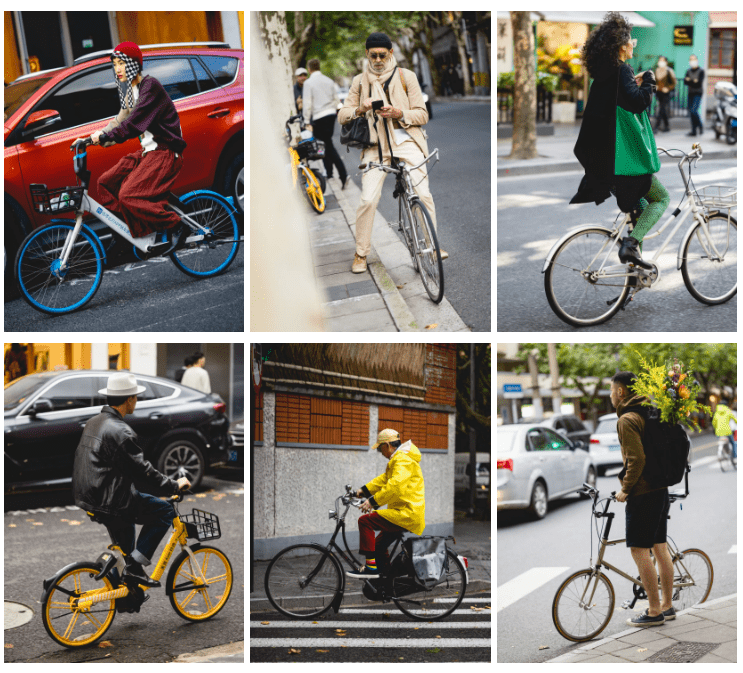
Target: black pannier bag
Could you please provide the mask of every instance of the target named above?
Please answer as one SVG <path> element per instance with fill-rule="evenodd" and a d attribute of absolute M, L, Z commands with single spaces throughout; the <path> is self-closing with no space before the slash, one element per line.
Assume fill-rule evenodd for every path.
<path fill-rule="evenodd" d="M 441 582 L 448 572 L 448 561 L 446 540 L 454 539 L 450 536 L 443 537 L 439 536 L 411 536 L 404 539 L 405 548 L 411 563 L 413 576 L 420 586 L 429 589 Z"/>

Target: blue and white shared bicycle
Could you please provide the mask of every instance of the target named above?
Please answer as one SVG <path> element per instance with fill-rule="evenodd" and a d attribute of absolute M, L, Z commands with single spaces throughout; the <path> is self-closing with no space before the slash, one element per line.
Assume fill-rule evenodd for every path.
<path fill-rule="evenodd" d="M 210 190 L 196 190 L 179 197 L 170 192 L 166 207 L 176 212 L 190 230 L 175 250 L 167 252 L 166 232 L 158 232 L 135 238 L 126 223 L 97 202 L 88 193 L 91 173 L 87 168 L 87 147 L 93 143 L 88 137 L 75 142 L 70 148 L 74 153 L 74 169 L 79 186 L 49 190 L 45 184 L 32 184 L 30 188 L 35 208 L 40 212 L 54 214 L 75 211 L 75 219 L 52 219 L 50 223 L 30 233 L 21 244 L 15 260 L 15 273 L 20 294 L 34 309 L 53 315 L 66 314 L 81 308 L 91 300 L 100 286 L 105 266 L 109 263 L 110 254 L 99 237 L 83 220 L 85 212 L 91 213 L 114 232 L 114 241 L 132 243 L 137 258 L 144 259 L 159 256 L 162 249 L 182 273 L 199 278 L 212 277 L 224 272 L 235 259 L 241 241 L 236 216 L 237 212 L 230 199 Z"/>

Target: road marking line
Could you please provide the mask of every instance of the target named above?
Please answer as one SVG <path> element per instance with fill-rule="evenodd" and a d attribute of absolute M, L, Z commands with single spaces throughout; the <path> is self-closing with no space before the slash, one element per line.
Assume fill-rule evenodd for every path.
<path fill-rule="evenodd" d="M 323 648 L 330 647 L 365 647 L 406 649 L 421 648 L 487 648 L 491 646 L 491 639 L 414 639 L 395 639 L 347 638 L 339 637 L 333 639 L 291 638 L 263 639 L 251 639 L 250 644 L 251 648 L 256 647 L 319 647 Z"/>
<path fill-rule="evenodd" d="M 528 594 L 560 575 L 569 570 L 569 567 L 536 567 L 527 571 L 498 587 L 497 592 L 497 596 L 498 612 L 516 602 Z"/>
<path fill-rule="evenodd" d="M 348 629 L 375 628 L 399 628 L 402 622 L 376 621 L 363 622 L 335 621 L 319 622 L 315 623 L 307 622 L 299 624 L 295 621 L 281 621 L 264 624 L 262 622 L 250 621 L 250 628 L 292 628 L 300 631 L 305 628 L 336 628 L 344 630 Z M 422 623 L 414 624 L 415 628 L 434 628 L 490 629 L 491 625 L 490 621 L 484 622 L 446 622 Z M 412 622 L 405 622 L 407 626 Z"/>
<path fill-rule="evenodd" d="M 737 554 L 737 545 L 733 545 L 730 549 L 728 553 L 731 554 Z"/>

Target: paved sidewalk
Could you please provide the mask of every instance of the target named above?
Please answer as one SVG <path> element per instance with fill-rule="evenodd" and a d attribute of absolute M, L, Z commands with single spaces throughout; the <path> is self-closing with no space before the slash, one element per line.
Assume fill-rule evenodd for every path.
<path fill-rule="evenodd" d="M 180 655 L 174 659 L 172 663 L 244 663 L 244 640 L 226 645 L 208 648 L 191 653 L 187 653 Z"/>
<path fill-rule="evenodd" d="M 580 128 L 580 121 L 573 124 L 555 123 L 555 136 L 538 136 L 537 143 L 538 158 L 526 160 L 512 160 L 504 158 L 511 152 L 512 138 L 499 138 L 497 142 L 497 176 L 502 177 L 574 170 L 583 170 L 573 152 Z M 671 120 L 671 130 L 667 132 L 659 132 L 655 134 L 656 145 L 668 150 L 681 149 L 688 154 L 693 143 L 700 142 L 704 153 L 699 165 L 702 165 L 705 159 L 718 158 L 737 158 L 737 145 L 728 146 L 723 138 L 716 140 L 715 135 L 710 126 L 706 124 L 704 135 L 692 137 L 686 136 L 690 129 L 690 123 L 687 119 L 679 118 Z M 680 156 L 677 152 L 677 158 L 669 158 L 665 153 L 660 153 L 661 161 L 678 163 Z"/>
<path fill-rule="evenodd" d="M 444 299 L 437 305 L 430 300 L 418 273 L 414 270 L 408 250 L 379 212 L 375 213 L 372 238 L 372 251 L 367 257 L 368 272 L 354 275 L 351 271 L 355 250 L 355 215 L 360 197 L 360 189 L 351 180 L 343 191 L 337 178 L 333 178 L 327 181 L 325 213 L 317 214 L 307 206 L 308 222 L 316 277 L 320 290 L 324 293 L 325 331 L 408 331 L 443 332 L 470 331 L 446 298 L 446 284 Z M 447 262 L 443 262 L 445 280 Z"/>
<path fill-rule="evenodd" d="M 737 663 L 737 594 L 712 600 L 700 605 L 678 613 L 676 619 L 658 627 L 631 627 L 617 635 L 592 642 L 569 653 L 550 660 L 545 663 L 599 663 L 624 662 L 637 663 L 641 662 L 658 663 L 662 662 L 679 663 Z M 632 611 L 620 611 L 630 618 Z"/>

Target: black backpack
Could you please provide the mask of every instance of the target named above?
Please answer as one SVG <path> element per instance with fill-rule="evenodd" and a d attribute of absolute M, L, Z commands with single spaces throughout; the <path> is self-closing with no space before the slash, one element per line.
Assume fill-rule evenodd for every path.
<path fill-rule="evenodd" d="M 642 406 L 634 406 L 628 408 L 625 413 L 631 411 L 638 413 L 645 419 L 645 428 L 642 442 L 646 460 L 642 475 L 650 485 L 660 487 L 667 487 L 675 485 L 683 479 L 688 462 L 690 450 L 690 442 L 685 430 L 681 425 L 661 421 L 658 409 L 654 407 Z M 621 477 L 625 476 L 626 468 L 622 472 Z"/>

